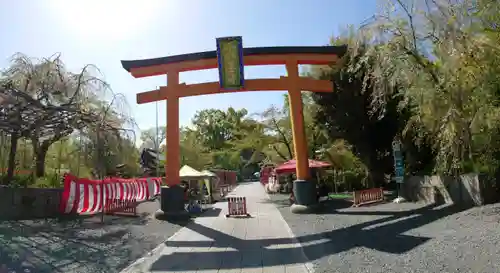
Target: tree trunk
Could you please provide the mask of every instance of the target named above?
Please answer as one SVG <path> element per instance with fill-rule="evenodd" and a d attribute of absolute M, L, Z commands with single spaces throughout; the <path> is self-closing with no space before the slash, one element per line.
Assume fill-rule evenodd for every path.
<path fill-rule="evenodd" d="M 36 177 L 43 177 L 45 174 L 45 161 L 46 155 L 48 151 L 49 146 L 48 144 L 47 146 L 45 142 L 43 144 L 39 146 L 36 150 L 35 173 Z"/>
<path fill-rule="evenodd" d="M 338 180 L 338 172 L 335 168 L 334 170 L 334 190 L 337 195 L 338 191 L 337 182 Z"/>
<path fill-rule="evenodd" d="M 385 185 L 385 171 L 383 163 L 381 159 L 377 158 L 374 151 L 373 152 L 359 153 L 360 157 L 359 157 L 363 163 L 366 167 L 368 172 L 368 182 L 371 184 L 365 186 L 369 187 L 379 187 Z M 364 151 L 370 151 L 369 149 L 365 148 Z"/>
<path fill-rule="evenodd" d="M 35 172 L 35 177 L 43 177 L 45 174 L 45 163 L 46 155 L 50 146 L 53 142 L 51 141 L 46 140 L 41 143 L 37 137 L 33 137 L 31 140 L 33 149 L 34 156 Z"/>
<path fill-rule="evenodd" d="M 385 173 L 379 167 L 375 166 L 374 168 L 369 168 L 369 174 L 372 188 L 373 187 L 382 187 L 385 183 Z"/>
<path fill-rule="evenodd" d="M 277 120 L 273 118 L 272 121 L 278 134 L 282 137 L 282 142 L 286 147 L 289 154 L 290 159 L 294 159 L 294 155 L 292 149 L 291 143 L 284 132 L 280 129 L 279 125 Z"/>
<path fill-rule="evenodd" d="M 5 161 L 5 155 L 7 154 L 6 150 L 7 151 L 6 135 L 2 132 L 0 132 L 0 153 L 1 151 L 0 158 L 0 172 L 2 175 L 4 171 L 6 166 L 4 165 Z"/>
<path fill-rule="evenodd" d="M 385 179 L 384 169 L 380 161 L 373 155 L 369 155 L 366 159 L 364 163 L 367 169 L 368 173 L 368 179 L 367 183 L 369 188 L 379 187 L 383 185 L 384 185 Z"/>
<path fill-rule="evenodd" d="M 10 183 L 14 175 L 15 165 L 16 165 L 15 158 L 16 160 L 17 147 L 19 136 L 16 134 L 11 134 L 10 143 L 10 149 L 8 161 L 8 167 L 6 180 L 7 184 Z"/>
<path fill-rule="evenodd" d="M 286 161 L 291 160 L 285 156 L 273 145 L 274 146 L 272 146 L 274 150 L 278 155 L 279 156 L 284 160 Z"/>

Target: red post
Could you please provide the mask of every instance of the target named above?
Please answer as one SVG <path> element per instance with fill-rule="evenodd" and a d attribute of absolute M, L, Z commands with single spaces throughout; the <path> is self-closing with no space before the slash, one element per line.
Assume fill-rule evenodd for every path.
<path fill-rule="evenodd" d="M 102 179 L 100 185 L 100 200 L 102 207 L 101 219 L 101 223 L 105 222 L 104 221 L 104 216 L 105 212 L 104 205 L 104 179 Z"/>

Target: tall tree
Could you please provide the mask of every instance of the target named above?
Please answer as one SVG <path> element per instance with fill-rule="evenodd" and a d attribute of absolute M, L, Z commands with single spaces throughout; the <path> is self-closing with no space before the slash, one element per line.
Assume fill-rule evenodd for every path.
<path fill-rule="evenodd" d="M 151 128 L 141 131 L 141 135 L 140 137 L 143 142 L 147 143 L 151 143 L 155 149 L 159 149 L 161 143 L 165 140 L 166 140 L 166 127 L 164 126 L 159 126 L 158 128 L 154 127 L 155 128 Z"/>
<path fill-rule="evenodd" d="M 403 128 L 397 108 L 399 101 L 394 99 L 389 102 L 384 112 L 373 112 L 371 106 L 371 97 L 374 92 L 370 89 L 363 90 L 363 77 L 349 72 L 347 66 L 341 64 L 329 70 L 323 70 L 319 78 L 329 79 L 333 81 L 334 93 L 314 94 L 313 98 L 318 105 L 318 110 L 315 118 L 317 124 L 327 130 L 330 139 L 344 139 L 350 144 L 355 155 L 359 157 L 363 163 L 368 169 L 373 182 L 379 184 L 384 182 L 385 174 L 392 172 L 392 163 L 391 148 L 395 135 Z M 343 62 L 350 62 L 347 55 Z"/>
<path fill-rule="evenodd" d="M 192 120 L 192 124 L 199 133 L 200 140 L 204 146 L 209 148 L 212 150 L 219 150 L 225 147 L 227 141 L 231 140 L 234 136 L 235 130 L 240 124 L 242 119 L 247 113 L 246 109 L 236 110 L 230 107 L 226 112 L 218 109 L 206 109 L 197 112 Z"/>
<path fill-rule="evenodd" d="M 280 160 L 286 161 L 294 158 L 293 145 L 293 139 L 291 127 L 290 118 L 287 106 L 280 108 L 274 105 L 273 105 L 267 109 L 260 114 L 262 122 L 265 127 L 265 134 L 272 136 L 275 140 L 273 144 L 270 144 L 270 148 L 282 159 Z M 286 103 L 286 97 L 285 100 Z"/>
<path fill-rule="evenodd" d="M 198 132 L 186 127 L 181 128 L 180 137 L 181 159 L 181 165 L 188 165 L 196 169 L 201 170 L 205 168 L 210 165 L 211 161 L 211 157 L 209 153 L 206 153 L 204 148 L 199 140 Z"/>
<path fill-rule="evenodd" d="M 499 125 L 498 90 L 498 77 L 499 51 L 496 21 L 492 11 L 498 10 L 499 1 L 411 1 L 395 0 L 386 2 L 390 4 L 362 28 L 352 44 L 352 56 L 363 56 L 355 63 L 351 63 L 351 70 L 355 73 L 364 72 L 364 82 L 369 82 L 362 89 L 373 89 L 372 104 L 379 111 L 386 111 L 387 99 L 394 96 L 401 97 L 401 102 L 412 111 L 406 127 L 421 141 L 429 141 L 437 154 L 436 161 L 438 171 L 449 173 L 451 172 L 477 170 L 477 165 L 490 165 L 483 161 L 484 153 L 491 154 L 491 132 L 496 132 Z M 366 41 L 377 41 L 367 46 Z"/>
<path fill-rule="evenodd" d="M 8 119 L 2 116 L 3 121 L 8 120 L 12 124 L 18 124 L 18 130 L 12 131 L 11 141 L 13 142 L 22 137 L 30 139 L 34 151 L 35 173 L 37 177 L 43 176 L 45 171 L 45 161 L 48 150 L 52 144 L 70 135 L 77 130 L 85 128 L 101 128 L 98 130 L 122 131 L 121 125 L 134 122 L 121 108 L 123 96 L 113 94 L 104 81 L 92 75 L 90 69 L 94 66 L 86 66 L 78 73 L 72 73 L 66 70 L 59 55 L 39 60 L 18 54 L 13 57 L 10 67 L 2 74 L 3 96 L 17 99 L 16 103 L 9 103 Z M 104 102 L 106 94 L 113 95 L 110 103 Z M 22 118 L 18 123 L 11 115 L 13 113 Z M 11 145 L 13 151 L 17 145 Z"/>
<path fill-rule="evenodd" d="M 305 129 L 306 138 L 308 143 L 308 154 L 311 158 L 316 156 L 317 152 L 329 144 L 328 138 L 326 133 L 324 129 L 316 123 L 314 119 L 316 114 L 320 110 L 319 105 L 315 103 L 312 92 L 302 92 L 303 114 Z M 290 122 L 289 98 L 287 93 L 284 96 L 284 105 L 283 110 L 287 118 L 287 121 Z M 306 76 L 311 76 L 306 73 L 305 77 Z"/>

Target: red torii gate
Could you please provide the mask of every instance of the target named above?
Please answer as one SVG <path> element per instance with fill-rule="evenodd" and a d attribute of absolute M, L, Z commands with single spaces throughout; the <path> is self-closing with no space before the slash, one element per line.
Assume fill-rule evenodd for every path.
<path fill-rule="evenodd" d="M 307 77 L 300 77 L 298 66 L 302 64 L 313 65 L 325 65 L 336 63 L 339 57 L 345 53 L 347 46 L 295 47 L 273 47 L 241 48 L 241 37 L 228 37 L 218 41 L 218 50 L 152 59 L 126 61 L 122 61 L 123 68 L 136 78 L 167 74 L 167 86 L 163 86 L 158 89 L 137 94 L 137 104 L 143 104 L 163 100 L 167 100 L 167 143 L 166 168 L 167 183 L 172 189 L 180 183 L 179 173 L 180 165 L 179 120 L 179 99 L 183 97 L 213 94 L 255 91 L 275 91 L 288 90 L 289 99 L 295 157 L 297 161 L 297 182 L 306 182 L 310 177 L 308 164 L 307 141 L 305 136 L 301 90 L 316 92 L 333 92 L 333 87 L 331 81 L 325 80 L 318 80 Z M 252 79 L 243 81 L 243 67 L 251 65 L 285 65 L 289 75 L 274 79 Z M 179 72 L 217 68 L 219 66 L 220 82 L 192 84 L 179 83 Z M 311 188 L 311 183 L 296 183 L 296 204 L 308 205 L 316 199 L 310 195 L 316 190 Z M 239 49 L 232 48 L 222 43 L 226 41 L 231 42 L 239 42 Z"/>

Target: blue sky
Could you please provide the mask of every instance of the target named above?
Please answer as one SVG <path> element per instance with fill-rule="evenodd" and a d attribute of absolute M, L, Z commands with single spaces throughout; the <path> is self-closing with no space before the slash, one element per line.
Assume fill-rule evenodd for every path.
<path fill-rule="evenodd" d="M 358 24 L 375 12 L 376 0 L 310 0 L 254 0 L 250 1 L 210 0 L 146 0 L 142 1 L 114 0 L 54 0 L 36 1 L 21 0 L 17 1 L 2 1 L 0 5 L 0 31 L 2 38 L 0 44 L 0 67 L 6 67 L 11 56 L 18 51 L 33 57 L 46 57 L 58 52 L 70 70 L 77 71 L 87 64 L 96 64 L 114 91 L 125 94 L 132 112 L 141 130 L 155 126 L 155 104 L 137 105 L 134 98 L 137 92 L 152 90 L 166 82 L 166 76 L 136 79 L 121 68 L 120 60 L 160 57 L 215 49 L 215 38 L 226 36 L 243 36 L 244 47 L 267 46 L 309 46 L 325 45 L 331 36 L 339 33 L 347 24 Z M 282 92 L 250 92 L 246 93 L 213 95 L 181 99 L 180 125 L 187 125 L 197 110 L 208 108 L 247 108 L 250 113 L 260 112 L 273 104 L 282 105 L 283 101 Z M 285 74 L 284 67 L 247 67 L 245 73 L 247 78 L 278 77 Z M 181 80 L 187 83 L 217 81 L 216 70 L 181 73 Z M 165 125 L 165 102 L 159 102 L 159 124 Z"/>

